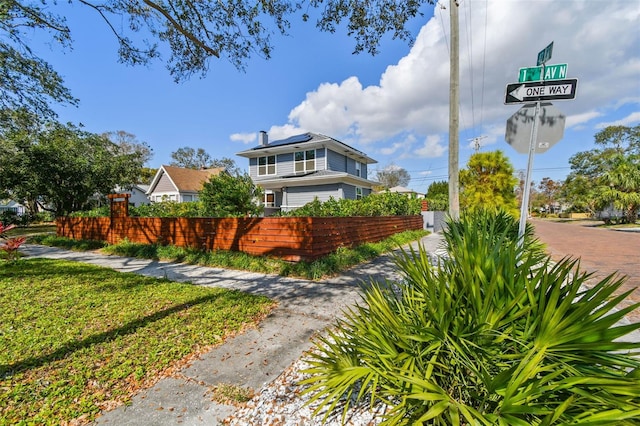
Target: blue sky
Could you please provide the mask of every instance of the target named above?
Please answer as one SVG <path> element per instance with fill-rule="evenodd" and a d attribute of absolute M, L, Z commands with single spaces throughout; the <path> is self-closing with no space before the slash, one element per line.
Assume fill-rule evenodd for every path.
<path fill-rule="evenodd" d="M 98 133 L 123 129 L 153 147 L 154 155 L 148 166 L 155 167 L 171 162 L 171 153 L 182 147 L 204 148 L 213 158 L 231 157 L 244 169 L 247 161 L 234 154 L 257 144 L 258 131 L 267 130 L 271 141 L 309 130 L 331 136 L 361 150 L 378 161 L 372 171 L 394 165 L 405 168 L 412 177 L 409 187 L 423 193 L 432 181 L 447 179 L 449 64 L 449 0 L 424 8 L 424 15 L 410 24 L 416 40 L 412 47 L 399 40 L 385 39 L 377 56 L 351 54 L 355 43 L 342 28 L 334 34 L 320 33 L 313 24 L 294 21 L 289 36 L 273 36 L 275 48 L 270 61 L 256 56 L 248 62 L 246 72 L 237 71 L 226 59 L 212 60 L 208 74 L 176 85 L 160 60 L 147 67 L 131 67 L 118 63 L 116 40 L 95 12 L 77 3 L 55 6 L 69 12 L 68 21 L 74 41 L 72 50 L 64 51 L 42 45 L 36 51 L 56 68 L 80 103 L 79 107 L 56 106 L 60 121 L 84 124 L 86 130 Z M 505 85 L 518 81 L 519 68 L 536 66 L 537 53 L 553 40 L 554 48 L 550 64 L 568 63 L 567 78 L 579 79 L 575 100 L 553 102 L 567 116 L 564 138 L 544 154 L 535 155 L 533 181 L 546 177 L 561 180 L 570 172 L 568 160 L 576 152 L 593 149 L 593 134 L 610 124 L 637 125 L 640 121 L 640 0 L 462 0 L 460 11 L 461 126 L 460 131 L 460 168 L 474 151 L 472 138 L 482 137 L 480 151 L 503 150 L 517 170 L 526 170 L 527 155 L 519 154 L 504 140 L 506 120 L 521 107 L 517 104 L 504 105 Z"/>

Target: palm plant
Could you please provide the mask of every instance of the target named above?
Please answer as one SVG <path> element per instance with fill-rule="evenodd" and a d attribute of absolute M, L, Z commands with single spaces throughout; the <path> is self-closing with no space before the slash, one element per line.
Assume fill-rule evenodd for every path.
<path fill-rule="evenodd" d="M 502 213 L 477 212 L 450 224 L 445 233 L 448 255 L 433 266 L 425 249 L 403 251 L 395 260 L 404 280 L 397 283 L 372 284 L 365 294 L 363 303 L 346 312 L 327 335 L 319 338 L 310 358 L 309 378 L 303 382 L 317 413 L 325 412 L 325 418 L 339 408 L 343 408 L 343 420 L 352 404 L 388 405 L 383 424 L 485 425 L 636 424 L 640 415 L 640 342 L 624 342 L 624 336 L 640 328 L 640 324 L 618 325 L 619 321 L 640 303 L 617 311 L 616 307 L 629 293 L 615 293 L 625 279 L 612 275 L 586 288 L 587 281 L 593 276 L 580 272 L 578 261 L 568 258 L 554 264 L 532 237 L 531 227 L 525 234 L 524 244 L 518 244 L 516 220 Z"/>

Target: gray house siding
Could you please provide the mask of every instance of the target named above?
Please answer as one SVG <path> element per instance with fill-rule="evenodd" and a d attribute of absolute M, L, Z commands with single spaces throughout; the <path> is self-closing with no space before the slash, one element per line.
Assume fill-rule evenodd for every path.
<path fill-rule="evenodd" d="M 327 150 L 323 149 L 317 149 L 316 152 L 316 170 L 326 170 L 326 156 L 325 154 Z"/>
<path fill-rule="evenodd" d="M 285 154 L 281 154 L 277 155 L 276 161 L 277 173 L 278 176 L 283 176 L 290 175 L 294 173 L 294 165 L 293 160 L 294 156 L 293 153 L 287 153 Z"/>
<path fill-rule="evenodd" d="M 347 184 L 343 184 L 343 197 L 346 199 L 356 199 L 356 186 L 349 185 Z M 362 195 L 363 197 L 371 194 L 372 192 L 373 191 L 369 188 L 362 187 Z"/>
<path fill-rule="evenodd" d="M 331 150 L 327 150 L 328 152 L 328 170 L 340 172 L 344 172 L 348 173 L 352 175 L 357 175 L 356 166 L 356 160 Z M 367 179 L 368 173 L 367 164 L 360 162 L 360 171 L 361 169 L 360 177 Z"/>
<path fill-rule="evenodd" d="M 340 172 L 346 172 L 347 170 L 346 157 L 336 152 L 331 150 L 327 150 L 328 155 L 327 156 L 327 169 L 330 170 Z"/>
<path fill-rule="evenodd" d="M 356 191 L 355 186 L 345 184 L 344 186 L 343 184 L 343 198 L 348 199 L 355 199 L 356 197 Z"/>
<path fill-rule="evenodd" d="M 252 179 L 256 179 L 257 177 L 257 169 L 258 159 L 256 158 L 250 158 L 249 161 L 249 174 Z"/>
<path fill-rule="evenodd" d="M 340 184 L 332 184 L 328 185 L 317 185 L 301 187 L 290 187 L 286 189 L 286 199 L 282 202 L 288 207 L 299 207 L 313 201 L 317 197 L 319 201 L 323 202 L 329 200 L 329 197 L 340 198 L 341 186 Z"/>
<path fill-rule="evenodd" d="M 155 190 L 155 192 L 169 192 L 176 191 L 175 187 L 172 183 L 167 174 L 163 174 L 157 184 Z"/>

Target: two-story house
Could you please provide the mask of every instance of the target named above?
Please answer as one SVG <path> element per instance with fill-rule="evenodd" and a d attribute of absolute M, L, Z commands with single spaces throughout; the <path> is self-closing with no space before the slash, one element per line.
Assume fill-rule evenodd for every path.
<path fill-rule="evenodd" d="M 378 163 L 364 153 L 328 136 L 315 133 L 305 133 L 269 143 L 266 132 L 260 132 L 259 145 L 251 149 L 236 154 L 249 159 L 249 173 L 254 183 L 264 189 L 265 213 L 279 209 L 286 211 L 300 207 L 316 198 L 320 201 L 327 201 L 331 197 L 338 199 L 357 199 L 370 194 L 379 183 L 367 179 L 368 165 Z"/>

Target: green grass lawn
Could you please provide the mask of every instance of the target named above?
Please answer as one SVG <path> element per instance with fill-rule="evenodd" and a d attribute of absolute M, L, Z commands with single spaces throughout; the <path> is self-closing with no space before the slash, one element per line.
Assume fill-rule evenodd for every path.
<path fill-rule="evenodd" d="M 64 261 L 40 259 L 23 259 L 12 264 L 0 260 L 0 406 L 0 424 L 61 424 L 76 419 L 89 422 L 101 409 L 127 402 L 138 389 L 146 387 L 183 365 L 188 358 L 220 343 L 228 336 L 264 318 L 275 305 L 269 299 L 235 291 L 203 287 L 119 272 L 86 264 Z"/>

